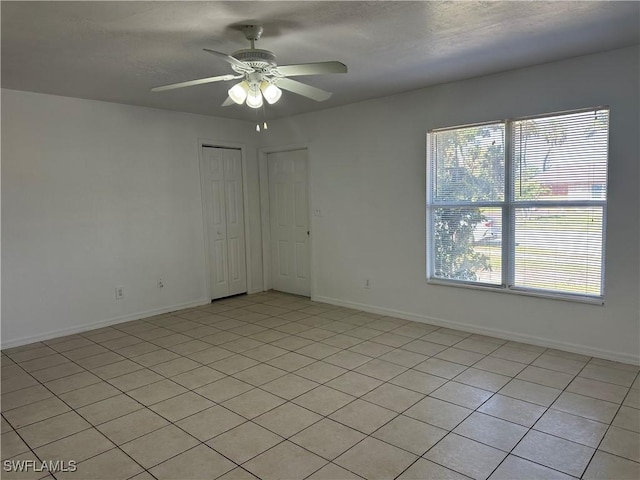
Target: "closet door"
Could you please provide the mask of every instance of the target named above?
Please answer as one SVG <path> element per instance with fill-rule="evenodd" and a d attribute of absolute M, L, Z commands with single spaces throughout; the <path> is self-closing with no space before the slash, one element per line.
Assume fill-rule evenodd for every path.
<path fill-rule="evenodd" d="M 246 261 L 242 180 L 241 150 L 204 146 L 202 158 L 203 191 L 207 233 L 207 250 L 210 279 L 210 298 L 215 299 L 246 292 Z"/>

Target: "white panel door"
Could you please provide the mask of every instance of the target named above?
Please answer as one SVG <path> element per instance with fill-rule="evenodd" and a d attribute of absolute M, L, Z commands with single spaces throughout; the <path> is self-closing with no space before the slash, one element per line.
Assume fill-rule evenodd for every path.
<path fill-rule="evenodd" d="M 203 190 L 207 230 L 210 279 L 210 298 L 215 299 L 246 292 L 246 262 L 241 152 L 240 150 L 214 147 L 203 147 L 203 160 L 202 173 L 204 177 Z"/>
<path fill-rule="evenodd" d="M 275 290 L 308 296 L 310 295 L 309 254 L 309 229 L 307 171 L 307 151 L 305 149 L 283 152 L 268 153 L 269 196 L 271 235 L 271 275 L 272 285 Z"/>

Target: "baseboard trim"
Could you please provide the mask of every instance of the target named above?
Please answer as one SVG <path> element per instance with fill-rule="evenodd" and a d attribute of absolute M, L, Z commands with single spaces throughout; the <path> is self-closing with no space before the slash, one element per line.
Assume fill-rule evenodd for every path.
<path fill-rule="evenodd" d="M 543 347 L 558 349 L 574 353 L 635 365 L 640 365 L 640 357 L 629 354 L 600 349 L 568 342 L 563 342 L 541 337 L 486 327 L 465 323 L 436 318 L 404 311 L 354 302 L 335 298 L 316 295 L 312 297 L 313 301 L 321 302 L 339 306 L 361 310 L 366 312 L 396 317 L 403 319 L 466 331 L 472 333 L 491 336 L 511 341 L 521 342 Z"/>
<path fill-rule="evenodd" d="M 210 299 L 204 299 L 173 305 L 136 313 L 107 319 L 72 327 L 55 330 L 40 334 L 16 339 L 1 343 L 1 348 L 4 349 L 25 345 L 27 344 L 59 337 L 92 330 L 130 321 L 137 320 L 153 316 L 193 307 L 205 305 L 210 303 Z"/>

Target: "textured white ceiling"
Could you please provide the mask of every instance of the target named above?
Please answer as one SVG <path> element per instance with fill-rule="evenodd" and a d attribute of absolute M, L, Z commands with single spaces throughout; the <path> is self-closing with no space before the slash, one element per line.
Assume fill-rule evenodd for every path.
<path fill-rule="evenodd" d="M 268 107 L 267 116 L 272 118 L 307 112 L 451 81 L 637 44 L 640 36 L 640 2 L 528 2 L 360 1 L 204 2 L 1 2 L 2 87 L 233 118 L 252 119 L 256 113 L 244 106 L 221 107 L 230 84 L 217 83 L 158 93 L 148 91 L 153 86 L 230 73 L 229 65 L 202 51 L 203 47 L 229 53 L 249 46 L 237 26 L 254 23 L 264 25 L 264 36 L 255 47 L 270 50 L 277 54 L 279 65 L 334 60 L 348 64 L 348 74 L 296 78 L 335 93 L 329 101 L 318 103 L 286 91 L 279 103 Z"/>

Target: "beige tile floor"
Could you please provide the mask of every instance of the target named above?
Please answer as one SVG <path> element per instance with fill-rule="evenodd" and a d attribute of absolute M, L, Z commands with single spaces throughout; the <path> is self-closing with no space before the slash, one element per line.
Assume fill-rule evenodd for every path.
<path fill-rule="evenodd" d="M 395 479 L 569 479 L 640 479 L 640 388 L 639 367 L 312 302 L 305 298 L 274 292 L 218 300 L 213 304 L 2 351 L 2 460 L 17 460 L 78 462 L 76 472 L 2 472 L 2 478 L 113 479 Z"/>

